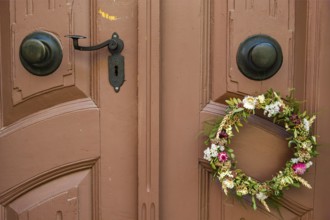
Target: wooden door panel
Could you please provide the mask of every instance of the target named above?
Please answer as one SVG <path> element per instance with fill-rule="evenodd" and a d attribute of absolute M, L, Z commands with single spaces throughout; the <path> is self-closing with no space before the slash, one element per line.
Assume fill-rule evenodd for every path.
<path fill-rule="evenodd" d="M 63 37 L 68 34 L 80 34 L 89 37 L 81 43 L 87 45 L 94 44 L 95 32 L 90 31 L 95 25 L 95 1 L 81 1 L 77 2 L 63 0 L 53 1 L 30 0 L 26 1 L 0 1 L 1 21 L 1 102 L 0 156 L 1 163 L 0 192 L 1 220 L 54 219 L 64 220 L 69 219 L 98 219 L 99 200 L 98 181 L 100 177 L 99 165 L 100 151 L 100 111 L 94 100 L 98 99 L 96 94 L 97 88 L 95 78 L 97 74 L 95 54 L 87 53 L 80 53 L 77 57 L 70 39 Z M 41 77 L 30 74 L 22 65 L 19 58 L 19 47 L 24 37 L 35 31 L 42 31 L 50 33 L 59 40 L 63 53 L 62 63 L 54 73 Z"/>
<path fill-rule="evenodd" d="M 55 179 L 32 190 L 9 203 L 6 208 L 6 216 L 5 220 L 37 220 L 50 219 L 63 220 L 67 219 L 74 220 L 89 220 L 93 218 L 93 206 L 95 205 L 93 192 L 92 169 L 88 169 L 86 170 L 77 172 Z"/>
<path fill-rule="evenodd" d="M 94 103 L 88 100 L 84 103 L 68 103 L 63 106 L 59 106 L 44 111 L 25 119 L 20 123 L 8 128 L 1 133 L 0 146 L 2 164 L 0 169 L 2 174 L 0 178 L 0 192 L 3 192 L 16 185 L 38 174 L 58 166 L 76 161 L 99 157 L 100 153 L 99 144 L 99 127 L 97 122 L 99 121 L 99 112 Z"/>
<path fill-rule="evenodd" d="M 38 93 L 44 93 L 57 87 L 65 87 L 74 85 L 74 76 L 72 70 L 73 56 L 66 51 L 70 49 L 68 40 L 62 41 L 62 47 L 65 49 L 62 64 L 56 73 L 51 75 L 45 79 L 44 77 L 35 77 L 27 72 L 21 64 L 19 57 L 19 51 L 20 45 L 25 36 L 36 30 L 53 32 L 54 36 L 63 36 L 68 33 L 70 33 L 70 29 L 73 25 L 71 17 L 73 16 L 72 1 L 55 1 L 29 0 L 24 2 L 18 1 L 10 1 L 10 12 L 11 16 L 10 21 L 12 49 L 11 53 L 13 60 L 12 74 L 13 84 L 13 90 L 12 94 L 13 104 L 17 104 Z M 54 17 L 61 18 L 61 21 L 53 19 Z M 25 83 L 29 80 L 29 84 Z"/>
<path fill-rule="evenodd" d="M 3 100 L 4 111 L 3 120 L 4 125 L 8 125 L 21 118 L 38 111 L 61 103 L 90 96 L 90 90 L 91 72 L 93 71 L 90 53 L 81 53 L 76 59 L 72 44 L 69 39 L 64 37 L 66 34 L 78 33 L 87 37 L 83 42 L 87 44 L 91 44 L 91 32 L 89 31 L 94 18 L 91 14 L 92 10 L 90 1 L 80 1 L 76 3 L 64 0 L 58 1 L 52 1 L 32 0 L 24 1 L 16 0 L 14 1 L 1 1 L 1 9 L 2 18 L 1 29 L 2 39 L 1 48 L 2 54 L 7 54 L 2 59 Z M 61 45 L 63 52 L 63 57 L 62 62 L 58 69 L 53 73 L 45 77 L 41 77 L 30 74 L 23 66 L 20 61 L 19 54 L 20 45 L 23 39 L 34 31 L 41 31 L 49 33 L 57 38 Z"/>
<path fill-rule="evenodd" d="M 259 0 L 247 0 L 243 1 L 231 0 L 226 1 L 222 1 L 224 5 L 227 4 L 227 14 L 228 18 L 227 29 L 228 38 L 227 49 L 227 72 L 226 76 L 227 80 L 227 91 L 238 93 L 252 94 L 266 90 L 270 87 L 276 87 L 277 91 L 284 95 L 288 94 L 288 88 L 293 88 L 293 68 L 294 38 L 294 23 L 295 1 Z M 262 81 L 254 81 L 247 78 L 241 73 L 236 64 L 236 56 L 239 45 L 247 38 L 258 34 L 263 34 L 268 35 L 277 40 L 281 46 L 283 55 L 283 62 L 279 72 L 275 74 L 272 78 Z M 215 74 L 215 77 L 220 77 L 220 79 L 215 79 L 215 81 L 223 80 L 222 74 Z M 217 28 L 218 30 L 223 29 L 221 28 Z"/>
<path fill-rule="evenodd" d="M 284 96 L 289 93 L 289 88 L 297 88 L 296 96 L 304 100 L 305 67 L 301 63 L 305 62 L 305 51 L 301 45 L 306 45 L 306 13 L 306 1 L 246 0 L 224 0 L 222 1 L 204 1 L 215 9 L 204 16 L 210 16 L 214 22 L 204 26 L 209 27 L 211 35 L 209 37 L 212 47 L 211 54 L 212 84 L 212 99 L 215 100 L 228 92 L 240 94 L 254 94 L 263 92 L 269 88 L 273 88 Z M 266 80 L 260 81 L 250 80 L 241 73 L 236 64 L 236 56 L 239 45 L 250 36 L 261 34 L 268 35 L 277 40 L 281 47 L 283 55 L 283 62 L 279 71 L 272 77 Z"/>

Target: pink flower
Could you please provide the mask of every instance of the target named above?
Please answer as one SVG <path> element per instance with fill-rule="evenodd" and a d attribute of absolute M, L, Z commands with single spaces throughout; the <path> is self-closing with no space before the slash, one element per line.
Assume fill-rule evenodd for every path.
<path fill-rule="evenodd" d="M 301 162 L 294 164 L 292 167 L 295 173 L 299 175 L 305 174 L 304 173 L 306 170 L 306 164 L 304 163 L 299 163 Z"/>
<path fill-rule="evenodd" d="M 227 153 L 225 152 L 221 152 L 218 154 L 218 158 L 220 162 L 224 162 L 227 161 L 228 157 Z"/>

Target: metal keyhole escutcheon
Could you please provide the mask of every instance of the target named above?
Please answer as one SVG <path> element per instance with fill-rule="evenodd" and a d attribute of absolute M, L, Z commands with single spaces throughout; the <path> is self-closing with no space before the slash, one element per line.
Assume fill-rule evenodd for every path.
<path fill-rule="evenodd" d="M 124 61 L 124 56 L 121 55 L 121 53 L 124 48 L 124 44 L 123 40 L 120 39 L 118 34 L 115 31 L 112 35 L 112 38 L 100 44 L 93 46 L 80 46 L 78 42 L 79 39 L 87 38 L 86 37 L 78 35 L 66 35 L 65 37 L 71 38 L 73 39 L 73 43 L 74 49 L 81 51 L 91 51 L 100 49 L 104 47 L 108 47 L 108 49 L 112 56 L 108 56 L 108 65 L 109 83 L 113 86 L 114 90 L 118 93 L 125 80 Z"/>
<path fill-rule="evenodd" d="M 112 36 L 113 41 L 109 44 L 109 50 L 112 55 L 108 57 L 109 78 L 109 82 L 113 87 L 116 93 L 117 91 L 118 93 L 125 80 L 125 76 L 124 65 L 125 67 L 124 60 L 124 56 L 120 55 L 123 49 L 123 43 L 121 39 L 119 37 L 117 33 L 114 33 Z"/>
<path fill-rule="evenodd" d="M 19 54 L 21 62 L 25 69 L 34 75 L 41 76 L 45 76 L 50 74 L 54 72 L 61 64 L 63 55 L 61 46 L 59 42 L 52 34 L 45 32 L 33 32 L 24 38 L 20 46 L 20 52 Z"/>
<path fill-rule="evenodd" d="M 242 74 L 250 79 L 255 80 L 265 80 L 275 75 L 281 67 L 283 59 L 282 51 L 280 46 L 278 42 L 274 39 L 269 36 L 265 35 L 257 35 L 250 37 L 240 44 L 237 53 L 237 65 Z"/>

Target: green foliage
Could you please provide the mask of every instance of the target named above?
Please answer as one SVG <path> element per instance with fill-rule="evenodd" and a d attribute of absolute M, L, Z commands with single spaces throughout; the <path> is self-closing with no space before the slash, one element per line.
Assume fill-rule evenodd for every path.
<path fill-rule="evenodd" d="M 215 138 L 216 134 L 218 130 L 218 128 L 223 118 L 222 117 L 218 117 L 218 118 L 212 120 L 206 121 L 203 124 L 203 135 L 207 137 L 207 140 L 204 142 L 206 146 L 210 144 L 210 140 Z"/>

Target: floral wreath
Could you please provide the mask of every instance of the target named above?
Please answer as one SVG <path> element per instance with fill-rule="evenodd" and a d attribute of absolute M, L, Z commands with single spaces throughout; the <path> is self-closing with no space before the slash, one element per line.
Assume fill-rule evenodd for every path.
<path fill-rule="evenodd" d="M 247 196 L 251 196 L 252 205 L 254 210 L 257 210 L 256 199 L 262 203 L 266 210 L 271 212 L 266 202 L 268 198 L 276 199 L 283 195 L 282 189 L 287 189 L 291 186 L 300 187 L 301 184 L 308 188 L 311 188 L 310 184 L 301 177 L 312 164 L 311 159 L 317 155 L 316 148 L 317 144 L 316 137 L 310 134 L 310 128 L 316 117 L 315 115 L 310 116 L 305 112 L 301 113 L 299 110 L 299 104 L 293 99 L 292 94 L 287 97 L 287 102 L 284 102 L 280 95 L 272 90 L 268 90 L 267 92 L 256 97 L 250 96 L 246 96 L 242 101 L 238 98 L 231 98 L 225 102 L 228 104 L 227 113 L 223 118 L 222 121 L 213 126 L 207 142 L 212 145 L 204 151 L 204 157 L 210 164 L 214 172 L 214 176 L 218 178 L 222 185 L 223 192 L 227 195 L 229 189 L 240 197 Z M 288 147 L 294 150 L 294 157 L 285 163 L 284 169 L 280 171 L 270 180 L 264 182 L 260 182 L 253 178 L 247 175 L 241 169 L 235 169 L 236 164 L 234 150 L 229 146 L 231 139 L 234 135 L 232 129 L 235 128 L 237 133 L 242 126 L 241 119 L 246 120 L 251 114 L 255 114 L 255 109 L 263 110 L 264 115 L 273 119 L 273 123 L 284 125 L 286 130 L 293 135 L 288 138 Z"/>

